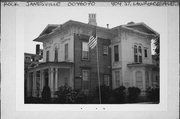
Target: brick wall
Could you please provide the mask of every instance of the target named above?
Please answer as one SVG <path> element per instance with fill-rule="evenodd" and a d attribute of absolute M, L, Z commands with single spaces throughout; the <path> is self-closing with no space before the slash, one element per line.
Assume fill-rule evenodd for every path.
<path fill-rule="evenodd" d="M 89 60 L 82 60 L 82 43 L 83 41 L 88 42 L 89 38 L 89 36 L 81 34 L 82 35 L 74 34 L 74 60 L 75 74 L 74 85 L 75 89 L 79 89 L 83 88 L 83 85 L 81 85 L 85 82 L 83 82 L 81 77 L 82 75 L 82 69 L 88 69 L 90 72 L 90 80 L 88 81 L 89 89 L 92 90 L 98 86 L 97 63 L 97 58 L 96 47 L 93 49 L 89 49 Z M 101 85 L 103 82 L 103 75 L 106 74 L 110 76 L 110 81 L 111 79 L 111 52 L 109 47 L 108 49 L 108 54 L 107 56 L 103 55 L 103 45 L 109 46 L 110 45 L 110 41 L 111 40 L 107 39 L 98 38 L 98 47 L 99 59 L 100 73 Z"/>

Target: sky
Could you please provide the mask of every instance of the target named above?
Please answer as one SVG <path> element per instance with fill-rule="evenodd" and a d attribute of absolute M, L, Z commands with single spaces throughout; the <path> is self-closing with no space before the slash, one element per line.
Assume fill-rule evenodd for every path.
<path fill-rule="evenodd" d="M 69 20 L 73 20 L 78 21 L 85 23 L 88 23 L 88 14 L 91 13 L 96 13 L 97 26 L 106 27 L 106 24 L 109 24 L 109 27 L 112 28 L 120 25 L 127 24 L 127 23 L 132 21 L 136 23 L 143 22 L 154 30 L 158 32 L 160 35 L 160 37 L 164 35 L 165 37 L 165 31 L 167 28 L 167 22 L 166 7 L 60 7 L 56 8 L 48 7 L 39 7 L 41 8 L 35 7 L 28 7 L 28 9 L 24 8 L 23 10 L 24 14 L 24 49 L 26 53 L 35 53 L 35 45 L 39 43 L 37 42 L 32 41 L 39 36 L 39 35 L 44 29 L 48 24 L 62 24 Z"/>

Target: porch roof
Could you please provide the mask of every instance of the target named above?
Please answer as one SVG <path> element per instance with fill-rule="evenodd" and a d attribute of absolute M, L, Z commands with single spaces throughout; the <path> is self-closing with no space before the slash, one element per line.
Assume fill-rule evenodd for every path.
<path fill-rule="evenodd" d="M 126 65 L 129 67 L 153 67 L 151 68 L 156 67 L 157 67 L 157 66 L 153 64 L 149 64 L 139 63 L 131 63 Z"/>
<path fill-rule="evenodd" d="M 59 66 L 72 66 L 73 62 L 68 62 L 62 61 L 64 62 L 44 62 L 39 64 L 39 66 L 54 66 L 52 65 Z"/>
<path fill-rule="evenodd" d="M 40 64 L 36 67 L 31 68 L 28 70 L 33 70 L 38 69 L 45 68 L 48 67 L 46 68 L 51 67 L 57 67 L 62 68 L 60 67 L 65 67 L 69 68 L 73 66 L 74 63 L 72 62 L 44 62 L 42 63 L 38 63 Z"/>

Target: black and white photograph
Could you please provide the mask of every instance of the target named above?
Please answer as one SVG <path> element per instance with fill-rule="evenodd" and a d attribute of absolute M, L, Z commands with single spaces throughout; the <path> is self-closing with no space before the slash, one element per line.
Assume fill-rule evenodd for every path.
<path fill-rule="evenodd" d="M 148 16 L 147 14 L 154 11 L 147 9 L 142 12 L 141 9 L 135 9 L 133 12 L 129 9 L 122 9 L 124 13 L 112 8 L 112 11 L 108 12 L 102 13 L 103 9 L 99 8 L 102 11 L 85 9 L 85 12 L 75 11 L 68 10 L 64 14 L 62 11 L 54 13 L 49 11 L 45 16 L 41 13 L 28 12 L 29 16 L 25 17 L 25 37 L 24 41 L 25 45 L 24 60 L 24 82 L 25 104 L 33 103 L 74 104 L 123 104 L 132 103 L 159 104 L 159 88 L 160 84 L 159 67 L 159 50 L 160 34 L 162 30 L 163 23 L 162 20 L 164 16 L 163 11 L 159 11 L 153 14 L 153 16 Z M 117 16 L 111 15 L 114 12 Z M 53 13 L 50 17 L 48 13 Z M 98 11 L 92 13 L 90 11 Z M 42 19 L 44 23 L 40 23 Z M 103 20 L 104 17 L 107 20 Z"/>
<path fill-rule="evenodd" d="M 67 118 L 95 118 L 132 119 L 136 118 L 149 119 L 177 119 L 179 115 L 179 27 L 179 11 L 177 11 L 179 4 L 174 6 L 173 2 L 122 2 L 98 2 L 88 1 L 84 2 L 76 1 L 60 2 L 62 1 L 44 2 L 34 2 L 29 1 L 25 2 L 1 2 L 1 13 L 0 66 L 1 114 L 1 119 L 54 119 L 58 118 L 62 119 Z"/>

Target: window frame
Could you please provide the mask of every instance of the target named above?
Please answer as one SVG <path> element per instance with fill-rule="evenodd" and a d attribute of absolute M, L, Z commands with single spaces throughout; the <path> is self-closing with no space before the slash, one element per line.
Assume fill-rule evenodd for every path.
<path fill-rule="evenodd" d="M 141 45 L 134 44 L 133 46 L 134 52 L 134 62 L 137 63 L 143 63 L 143 58 L 142 53 L 143 55 L 143 50 Z"/>
<path fill-rule="evenodd" d="M 142 63 L 142 47 L 140 46 L 138 46 L 138 55 L 139 59 L 138 62 L 141 63 Z"/>
<path fill-rule="evenodd" d="M 114 76 L 115 76 L 115 86 L 116 86 L 116 88 L 120 87 L 122 85 L 120 84 L 121 82 L 120 80 L 122 79 L 120 78 L 120 70 L 116 70 L 114 71 Z M 117 74 L 119 74 L 117 75 Z M 117 76 L 118 76 L 118 77 Z"/>
<path fill-rule="evenodd" d="M 144 57 L 147 58 L 148 58 L 147 48 L 145 48 L 144 51 Z"/>
<path fill-rule="evenodd" d="M 54 53 L 54 62 L 58 62 L 58 48 L 55 48 Z"/>
<path fill-rule="evenodd" d="M 64 60 L 67 61 L 68 59 L 68 47 L 69 47 L 67 42 L 64 46 Z"/>
<path fill-rule="evenodd" d="M 103 45 L 103 54 L 104 56 L 108 56 L 109 48 L 107 45 Z"/>
<path fill-rule="evenodd" d="M 90 86 L 89 87 L 90 74 L 90 70 L 88 69 L 83 69 L 81 70 L 82 74 L 82 81 L 81 86 L 82 90 L 89 90 Z M 86 74 L 86 78 L 88 79 L 84 80 L 84 72 L 88 73 Z"/>
<path fill-rule="evenodd" d="M 103 78 L 104 84 L 104 85 L 109 86 L 110 86 L 110 76 L 108 74 L 104 74 Z M 107 76 L 107 80 L 106 78 Z"/>
<path fill-rule="evenodd" d="M 142 71 L 136 71 L 135 75 L 136 83 L 136 87 L 137 87 L 142 90 L 143 88 L 143 75 Z M 139 73 L 139 74 L 138 75 L 138 73 Z M 138 80 L 137 81 L 137 79 L 138 79 Z M 139 80 L 140 79 L 142 80 Z M 137 86 L 137 84 L 138 84 L 138 85 Z M 139 84 L 140 84 L 140 85 L 139 86 Z"/>
<path fill-rule="evenodd" d="M 87 69 L 82 69 L 82 80 L 85 81 L 89 81 L 89 70 Z M 84 75 L 83 74 L 84 72 L 87 73 L 86 76 L 87 80 L 84 80 Z"/>
<path fill-rule="evenodd" d="M 118 62 L 119 60 L 119 45 L 114 45 L 114 62 Z M 117 46 L 117 54 L 116 52 L 115 48 L 116 49 Z"/>
<path fill-rule="evenodd" d="M 90 59 L 89 56 L 89 49 L 88 42 L 84 41 L 82 41 L 81 48 L 81 59 L 84 60 L 89 60 Z M 87 45 L 87 50 L 88 51 L 84 51 L 84 47 L 83 49 L 84 45 L 82 45 L 86 43 Z M 84 56 L 86 56 L 87 55 L 87 59 L 86 57 L 84 59 Z M 83 54 L 86 52 L 87 54 L 85 55 Z"/>
<path fill-rule="evenodd" d="M 138 63 L 138 50 L 137 45 L 134 45 L 134 62 L 137 63 Z"/>

